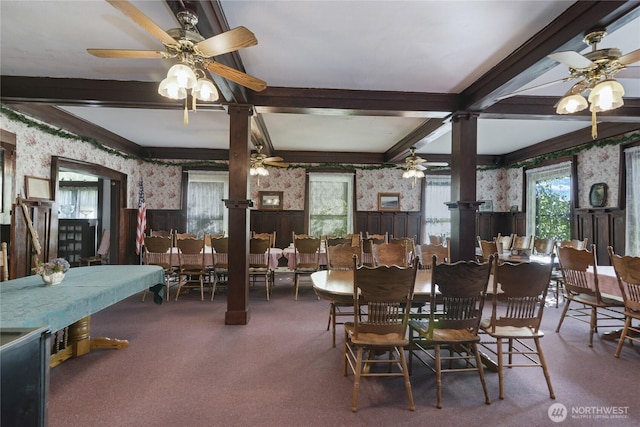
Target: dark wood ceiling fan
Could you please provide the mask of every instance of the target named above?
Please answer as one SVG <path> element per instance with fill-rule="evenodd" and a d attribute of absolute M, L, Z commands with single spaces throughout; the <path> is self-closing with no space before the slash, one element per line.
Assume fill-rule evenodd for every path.
<path fill-rule="evenodd" d="M 90 54 L 102 58 L 128 58 L 155 59 L 174 58 L 185 64 L 210 71 L 236 83 L 258 92 L 263 90 L 267 87 L 266 82 L 243 72 L 215 61 L 213 57 L 255 45 L 259 42 L 253 33 L 243 26 L 238 27 L 206 39 L 197 32 L 196 25 L 198 21 L 197 15 L 188 9 L 176 13 L 182 27 L 165 31 L 128 1 L 105 0 L 130 18 L 164 45 L 165 50 L 98 49 L 86 49 Z"/>

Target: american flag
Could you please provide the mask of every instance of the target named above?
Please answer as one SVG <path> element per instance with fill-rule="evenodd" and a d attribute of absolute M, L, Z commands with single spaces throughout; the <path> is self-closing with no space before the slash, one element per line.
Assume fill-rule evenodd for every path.
<path fill-rule="evenodd" d="M 136 254 L 140 254 L 141 248 L 144 242 L 144 234 L 146 227 L 146 208 L 143 183 L 142 177 L 140 180 L 139 197 L 138 210 L 137 219 L 136 242 Z"/>

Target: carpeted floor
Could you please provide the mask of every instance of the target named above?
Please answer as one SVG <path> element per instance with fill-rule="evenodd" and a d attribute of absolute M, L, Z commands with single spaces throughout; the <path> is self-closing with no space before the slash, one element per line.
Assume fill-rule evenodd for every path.
<path fill-rule="evenodd" d="M 416 409 L 410 413 L 402 378 L 364 378 L 361 382 L 358 413 L 350 412 L 353 376 L 344 377 L 342 353 L 343 331 L 340 325 L 336 349 L 331 347 L 331 334 L 327 330 L 328 302 L 317 299 L 310 287 L 303 287 L 299 301 L 294 301 L 290 275 L 279 274 L 271 302 L 264 301 L 264 287 L 258 285 L 250 293 L 251 320 L 246 326 L 224 326 L 226 303 L 224 292 L 213 301 L 200 302 L 198 292 L 192 292 L 159 306 L 148 299 L 143 304 L 138 294 L 92 316 L 92 335 L 129 339 L 130 347 L 122 350 L 99 350 L 64 363 L 51 371 L 48 410 L 48 426 L 154 426 L 354 426 L 453 425 L 535 426 L 556 425 L 547 414 L 552 404 L 561 403 L 567 408 L 567 418 L 559 425 L 576 426 L 634 426 L 640 424 L 640 408 L 638 396 L 640 373 L 640 352 L 637 347 L 625 346 L 620 359 L 613 356 L 617 342 L 594 338 L 594 348 L 588 348 L 588 325 L 567 318 L 559 335 L 554 332 L 561 309 L 552 304 L 544 311 L 543 326 L 546 336 L 542 341 L 557 399 L 550 400 L 541 369 L 523 368 L 507 370 L 505 378 L 506 399 L 498 400 L 498 374 L 486 371 L 492 405 L 485 405 L 477 373 L 450 374 L 443 377 L 443 409 L 435 409 L 435 382 L 432 372 L 416 363 L 411 377 Z"/>

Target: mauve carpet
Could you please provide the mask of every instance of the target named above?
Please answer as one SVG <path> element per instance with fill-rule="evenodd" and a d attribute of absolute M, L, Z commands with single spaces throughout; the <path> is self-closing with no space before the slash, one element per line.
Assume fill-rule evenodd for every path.
<path fill-rule="evenodd" d="M 443 409 L 435 409 L 435 381 L 432 372 L 415 362 L 411 380 L 416 407 L 416 412 L 410 412 L 402 378 L 362 378 L 357 413 L 351 413 L 353 376 L 344 377 L 342 352 L 343 328 L 338 326 L 337 347 L 331 348 L 331 334 L 326 330 L 329 302 L 317 299 L 310 287 L 302 287 L 299 301 L 295 301 L 289 275 L 279 275 L 271 301 L 264 300 L 264 286 L 257 285 L 250 293 L 250 323 L 244 326 L 225 326 L 226 296 L 223 292 L 213 301 L 200 301 L 198 292 L 192 292 L 158 306 L 149 298 L 143 303 L 138 294 L 92 316 L 92 335 L 129 339 L 130 347 L 122 350 L 97 350 L 79 358 L 67 361 L 51 371 L 48 410 L 49 427 L 110 426 L 190 427 L 207 426 L 379 426 L 422 425 L 633 426 L 640 425 L 639 385 L 640 373 L 640 350 L 625 344 L 620 360 L 613 357 L 617 342 L 595 337 L 593 349 L 588 347 L 588 325 L 566 318 L 560 334 L 555 329 L 561 310 L 553 305 L 545 309 L 543 328 L 546 334 L 542 341 L 557 399 L 551 400 L 540 368 L 513 368 L 505 373 L 505 400 L 498 400 L 498 376 L 495 372 L 485 371 L 492 403 L 486 406 L 477 373 L 444 374 L 443 379 Z M 566 406 L 568 417 L 561 423 L 552 422 L 547 412 L 554 402 Z"/>

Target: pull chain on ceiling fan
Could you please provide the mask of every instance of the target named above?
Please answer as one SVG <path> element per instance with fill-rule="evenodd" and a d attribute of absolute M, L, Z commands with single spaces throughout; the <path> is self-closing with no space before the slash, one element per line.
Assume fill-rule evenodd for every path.
<path fill-rule="evenodd" d="M 188 124 L 187 109 L 187 91 L 191 90 L 194 111 L 196 99 L 207 102 L 218 100 L 218 91 L 214 84 L 206 78 L 206 70 L 255 91 L 263 91 L 267 84 L 262 80 L 215 61 L 213 57 L 255 45 L 258 43 L 253 33 L 244 27 L 240 26 L 212 37 L 206 39 L 199 34 L 196 27 L 199 17 L 187 9 L 176 14 L 182 28 L 176 28 L 166 31 L 161 28 L 128 1 L 105 0 L 126 15 L 164 45 L 164 51 L 133 50 L 121 49 L 87 49 L 88 53 L 101 58 L 178 59 L 178 63 L 170 68 L 166 79 L 161 82 L 157 92 L 163 96 L 173 99 L 185 99 L 185 124 Z"/>

